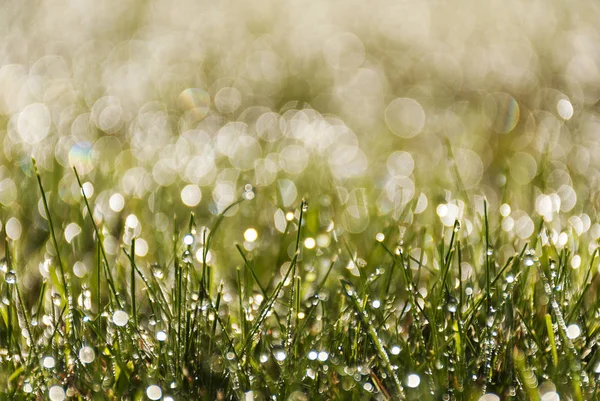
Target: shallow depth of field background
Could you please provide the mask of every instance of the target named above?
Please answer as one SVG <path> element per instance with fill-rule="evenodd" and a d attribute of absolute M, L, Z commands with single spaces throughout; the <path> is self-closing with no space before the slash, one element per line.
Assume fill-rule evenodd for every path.
<path fill-rule="evenodd" d="M 78 278 L 87 276 L 95 254 L 91 231 L 84 228 L 85 215 L 72 165 L 81 173 L 97 221 L 104 222 L 105 248 L 116 258 L 124 257 L 120 249 L 137 236 L 136 253 L 145 264 L 164 261 L 176 219 L 185 228 L 192 210 L 199 225 L 208 225 L 221 210 L 244 194 L 252 200 L 232 209 L 217 245 L 209 255 L 218 275 L 228 276 L 241 261 L 228 257 L 235 242 L 263 255 L 265 276 L 272 275 L 274 247 L 288 246 L 293 253 L 293 238 L 278 239 L 296 213 L 302 196 L 320 211 L 308 221 L 309 252 L 326 252 L 331 240 L 343 236 L 353 239 L 359 252 L 384 227 L 397 220 L 400 240 L 404 229 L 417 221 L 432 232 L 450 231 L 456 219 L 462 220 L 465 241 L 479 242 L 481 226 L 482 200 L 487 198 L 494 228 L 508 239 L 498 255 L 500 263 L 522 246 L 542 218 L 551 229 L 541 237 L 561 247 L 585 237 L 591 253 L 600 234 L 597 222 L 600 122 L 597 101 L 600 95 L 599 5 L 591 1 L 568 3 L 557 1 L 422 2 L 400 1 L 177 1 L 76 1 L 50 2 L 3 2 L 0 22 L 0 229 L 15 245 L 25 288 L 34 288 L 48 271 L 44 261 L 54 255 L 30 159 L 35 156 L 48 193 L 60 237 L 74 248 L 67 261 Z"/>

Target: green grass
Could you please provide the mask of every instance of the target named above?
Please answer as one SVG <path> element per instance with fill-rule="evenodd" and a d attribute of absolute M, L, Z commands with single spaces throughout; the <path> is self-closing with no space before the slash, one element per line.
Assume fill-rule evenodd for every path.
<path fill-rule="evenodd" d="M 283 234 L 261 225 L 255 242 L 222 240 L 241 228 L 228 224 L 232 210 L 245 216 L 258 213 L 267 193 L 248 191 L 222 213 L 209 219 L 201 210 L 172 221 L 173 231 L 154 243 L 146 257 L 137 257 L 135 236 L 113 256 L 105 250 L 106 222 L 96 218 L 90 200 L 82 194 L 79 205 L 73 205 L 83 229 L 76 247 L 63 241 L 58 231 L 65 229 L 44 190 L 45 176 L 40 176 L 33 164 L 46 217 L 48 277 L 37 283 L 27 280 L 27 249 L 22 243 L 6 240 L 0 287 L 0 391 L 10 399 L 45 399 L 51 390 L 60 400 L 62 388 L 71 399 L 147 399 L 159 386 L 163 399 L 339 399 L 476 400 L 490 392 L 504 399 L 537 399 L 554 389 L 565 399 L 586 400 L 597 395 L 600 364 L 597 341 L 600 333 L 596 251 L 588 253 L 584 240 L 573 248 L 548 241 L 546 224 L 540 219 L 528 243 L 499 228 L 500 214 L 490 211 L 486 202 L 470 207 L 464 215 L 471 222 L 470 234 L 460 221 L 448 228 L 429 216 L 414 214 L 410 202 L 398 220 L 374 218 L 369 229 L 358 235 L 344 233 L 318 217 L 339 206 L 336 199 L 329 203 L 310 199 L 299 203 Z M 85 275 L 76 275 L 71 267 L 85 249 L 92 266 Z M 232 271 L 222 271 L 209 261 L 216 256 L 238 267 Z M 571 267 L 575 254 L 582 259 L 577 269 Z M 510 256 L 500 251 L 508 246 L 515 251 Z M 329 241 L 304 243 L 307 238 Z M 77 182 L 82 186 L 81 176 L 75 171 Z"/>

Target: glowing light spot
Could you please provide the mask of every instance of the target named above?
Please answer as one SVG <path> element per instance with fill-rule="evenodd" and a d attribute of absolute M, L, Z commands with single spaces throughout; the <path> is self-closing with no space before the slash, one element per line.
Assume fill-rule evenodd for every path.
<path fill-rule="evenodd" d="M 52 356 L 48 356 L 44 358 L 42 363 L 43 367 L 47 369 L 51 369 L 54 368 L 56 363 L 54 358 Z"/>
<path fill-rule="evenodd" d="M 113 313 L 113 315 L 112 319 L 114 324 L 121 327 L 125 326 L 128 322 L 129 317 L 127 313 L 121 310 L 118 310 Z"/>
<path fill-rule="evenodd" d="M 134 214 L 131 214 L 127 216 L 125 223 L 126 227 L 132 228 L 132 229 L 136 228 L 139 224 L 139 220 L 138 219 Z"/>
<path fill-rule="evenodd" d="M 244 233 L 244 239 L 249 242 L 253 242 L 257 240 L 258 236 L 258 232 L 253 228 L 248 228 Z"/>
<path fill-rule="evenodd" d="M 196 256 L 196 260 L 201 263 L 204 263 L 204 248 L 202 247 L 198 249 L 195 255 Z M 210 250 L 206 253 L 206 263 L 211 263 L 212 259 L 212 254 Z"/>
<path fill-rule="evenodd" d="M 109 199 L 109 206 L 111 210 L 115 212 L 119 212 L 123 210 L 125 203 L 124 197 L 119 193 L 114 193 Z"/>
<path fill-rule="evenodd" d="M 162 342 L 166 341 L 168 337 L 166 332 L 162 331 L 158 331 L 156 334 L 156 339 L 161 342 Z"/>
<path fill-rule="evenodd" d="M 305 248 L 309 249 L 313 249 L 315 247 L 316 243 L 314 238 L 310 237 L 305 239 L 304 244 Z"/>
<path fill-rule="evenodd" d="M 64 390 L 61 386 L 56 385 L 49 388 L 48 395 L 51 401 L 61 401 L 65 400 L 66 396 L 66 394 Z"/>
<path fill-rule="evenodd" d="M 560 99 L 557 103 L 557 109 L 558 113 L 562 119 L 567 120 L 569 120 L 573 115 L 574 111 L 573 106 L 569 100 L 565 99 Z"/>
<path fill-rule="evenodd" d="M 147 397 L 151 400 L 159 400 L 162 396 L 162 388 L 156 385 L 151 385 L 147 387 L 146 392 Z"/>
<path fill-rule="evenodd" d="M 500 214 L 504 217 L 508 216 L 511 212 L 511 206 L 505 203 L 501 205 L 500 210 Z"/>
<path fill-rule="evenodd" d="M 183 238 L 183 241 L 184 245 L 189 246 L 193 244 L 194 242 L 194 236 L 190 234 L 186 234 Z"/>
<path fill-rule="evenodd" d="M 82 363 L 87 364 L 91 363 L 94 361 L 95 357 L 95 353 L 94 349 L 88 346 L 83 346 L 79 351 L 78 356 Z"/>
<path fill-rule="evenodd" d="M 283 362 L 286 358 L 287 356 L 285 352 L 281 350 L 279 350 L 274 353 L 274 355 L 275 359 L 280 362 Z"/>
<path fill-rule="evenodd" d="M 391 354 L 395 355 L 399 355 L 401 351 L 401 348 L 398 346 L 396 345 L 392 347 L 390 351 L 391 353 Z"/>
<path fill-rule="evenodd" d="M 85 197 L 89 199 L 93 196 L 94 192 L 94 188 L 92 183 L 88 182 L 86 182 L 82 184 L 82 194 L 86 196 Z"/>
<path fill-rule="evenodd" d="M 181 192 L 181 197 L 182 201 L 186 206 L 193 207 L 198 205 L 201 201 L 202 195 L 200 188 L 196 185 L 191 184 L 184 187 Z"/>
<path fill-rule="evenodd" d="M 572 324 L 567 327 L 567 329 L 566 334 L 569 339 L 575 339 L 579 337 L 581 333 L 581 331 L 580 327 L 576 324 Z"/>
<path fill-rule="evenodd" d="M 20 222 L 17 218 L 13 217 L 6 222 L 5 226 L 5 230 L 6 234 L 10 239 L 14 240 L 18 240 L 20 237 L 22 233 L 22 227 Z"/>
<path fill-rule="evenodd" d="M 24 108 L 19 115 L 17 124 L 18 126 L 18 132 L 24 142 L 28 144 L 35 144 L 46 138 L 49 132 L 51 124 L 51 117 L 48 109 L 43 103 L 33 103 Z"/>
<path fill-rule="evenodd" d="M 377 233 L 375 238 L 376 238 L 377 243 L 378 242 L 383 242 L 385 240 L 385 236 L 384 234 L 380 232 L 381 233 Z"/>
<path fill-rule="evenodd" d="M 82 232 L 81 228 L 78 224 L 74 223 L 70 223 L 65 229 L 64 234 L 65 240 L 70 244 L 74 238 Z"/>
<path fill-rule="evenodd" d="M 135 244 L 135 255 L 142 257 L 146 256 L 148 252 L 149 249 L 147 241 L 141 238 L 137 238 Z"/>
<path fill-rule="evenodd" d="M 420 376 L 416 374 L 409 374 L 407 378 L 406 385 L 411 388 L 415 388 L 419 386 L 420 382 Z"/>

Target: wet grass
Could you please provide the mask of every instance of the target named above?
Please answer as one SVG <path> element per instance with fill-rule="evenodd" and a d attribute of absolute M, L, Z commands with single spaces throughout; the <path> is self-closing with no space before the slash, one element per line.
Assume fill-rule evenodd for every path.
<path fill-rule="evenodd" d="M 44 191 L 44 178 L 36 173 L 48 235 L 45 265 L 49 274 L 34 285 L 30 279 L 23 244 L 6 241 L 0 276 L 0 392 L 7 399 L 221 399 L 261 400 L 272 399 L 373 399 L 468 400 L 523 399 L 557 399 L 554 391 L 564 399 L 585 400 L 596 397 L 600 374 L 596 252 L 573 233 L 567 245 L 556 244 L 542 219 L 527 242 L 499 228 L 500 214 L 490 211 L 486 201 L 467 210 L 470 228 L 458 221 L 448 228 L 428 216 L 414 214 L 410 203 L 398 221 L 373 216 L 372 228 L 357 236 L 340 232 L 332 222 L 315 223 L 331 204 L 301 200 L 291 211 L 283 233 L 259 226 L 273 235 L 239 243 L 223 241 L 232 226 L 225 224 L 234 210 L 256 212 L 263 195 L 249 188 L 223 212 L 199 226 L 195 213 L 173 221 L 170 240 L 151 248 L 147 257 L 137 257 L 135 236 L 120 245 L 119 255 L 110 255 L 104 247 L 108 229 L 95 212 L 78 173 L 74 171 L 83 196 L 76 208 L 94 263 L 85 275 L 76 275 L 70 264 L 82 256 L 59 236 L 58 220 Z M 222 272 L 211 260 L 216 255 L 238 266 L 233 272 Z M 506 257 L 505 246 L 516 250 Z"/>

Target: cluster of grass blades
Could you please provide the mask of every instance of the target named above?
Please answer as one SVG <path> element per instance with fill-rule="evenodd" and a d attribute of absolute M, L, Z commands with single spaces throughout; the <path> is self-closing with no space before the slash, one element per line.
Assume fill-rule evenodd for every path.
<path fill-rule="evenodd" d="M 546 238 L 543 221 L 529 243 L 518 244 L 500 231 L 491 231 L 486 203 L 481 214 L 473 210 L 474 230 L 465 234 L 458 221 L 450 228 L 412 224 L 400 235 L 397 222 L 382 222 L 382 231 L 366 240 L 368 252 L 359 255 L 351 236 L 338 236 L 332 231 L 332 241 L 314 252 L 314 234 L 304 222 L 320 209 L 302 200 L 282 235 L 292 242 L 294 251 L 276 254 L 277 265 L 264 266 L 257 252 L 232 243 L 218 246 L 240 265 L 230 279 L 216 282 L 210 254 L 220 235 L 219 228 L 230 210 L 255 197 L 243 196 L 214 219 L 211 228 L 198 228 L 193 213 L 185 224 L 176 224 L 171 240 L 152 264 L 136 259 L 135 238 L 121 248 L 127 264 L 109 256 L 104 247 L 105 228 L 94 214 L 78 173 L 74 171 L 82 191 L 81 210 L 96 254 L 94 271 L 83 277 L 75 276 L 67 264 L 69 248 L 59 240 L 57 223 L 36 170 L 53 256 L 47 263 L 49 275 L 33 288 L 20 282 L 24 253 L 11 251 L 17 246 L 7 240 L 0 275 L 0 393 L 9 399 L 77 399 L 180 400 L 187 399 L 292 400 L 331 399 L 428 400 L 569 399 L 580 401 L 597 396 L 600 366 L 597 342 L 600 330 L 596 253 L 556 246 Z M 521 250 L 500 264 L 497 251 L 505 241 Z M 577 270 L 570 266 L 575 255 L 583 261 Z"/>

